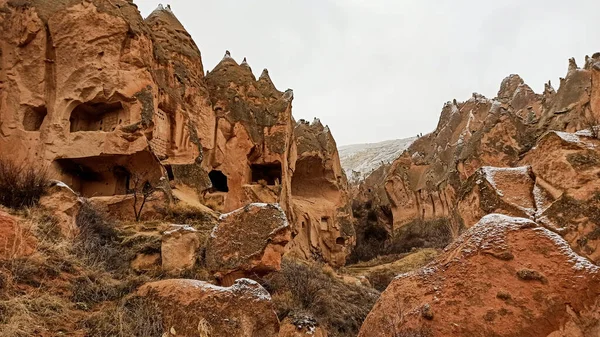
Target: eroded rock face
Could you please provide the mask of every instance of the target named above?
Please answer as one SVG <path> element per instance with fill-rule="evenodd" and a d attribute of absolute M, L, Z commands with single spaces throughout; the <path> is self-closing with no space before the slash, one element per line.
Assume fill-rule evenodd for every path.
<path fill-rule="evenodd" d="M 295 132 L 298 152 L 292 182 L 292 205 L 295 222 L 294 229 L 295 236 L 288 248 L 292 252 L 306 259 L 324 260 L 335 266 L 344 266 L 346 256 L 354 244 L 355 237 L 350 200 L 348 194 L 346 177 L 341 167 L 335 142 L 328 128 L 324 126 L 316 119 L 312 124 L 301 120 L 295 127 Z"/>
<path fill-rule="evenodd" d="M 256 282 L 246 279 L 237 280 L 231 287 L 219 287 L 202 281 L 182 279 L 178 280 L 167 280 L 149 283 L 141 287 L 138 291 L 138 295 L 147 297 L 157 303 L 161 309 L 166 334 L 174 332 L 176 336 L 220 336 L 227 337 L 231 336 L 250 337 L 273 337 L 278 336 L 279 328 L 279 322 L 274 310 L 269 293 Z"/>
<path fill-rule="evenodd" d="M 593 220 L 596 209 L 597 177 L 594 164 L 597 128 L 591 127 L 599 124 L 600 106 L 594 103 L 598 100 L 598 85 L 593 80 L 600 72 L 594 65 L 600 61 L 600 53 L 586 59 L 586 67 L 579 69 L 571 59 L 568 73 L 557 92 L 548 84 L 543 94 L 535 94 L 518 75 L 511 75 L 503 81 L 496 98 L 489 99 L 477 94 L 465 102 L 448 102 L 443 108 L 439 123 L 435 131 L 416 140 L 403 155 L 393 163 L 385 181 L 385 188 L 390 201 L 393 218 L 393 231 L 418 223 L 427 226 L 441 220 L 447 223 L 454 237 L 477 222 L 482 216 L 495 212 L 515 216 L 528 217 L 560 232 L 577 252 L 596 261 L 598 257 L 596 242 L 598 226 Z M 550 209 L 554 217 L 550 221 L 545 214 Z M 575 210 L 566 215 L 560 208 Z M 556 225 L 557 222 L 569 225 Z"/>
<path fill-rule="evenodd" d="M 292 112 L 293 90 L 278 91 L 265 70 L 257 80 L 246 60 L 239 65 L 228 52 L 221 62 L 206 75 L 199 49 L 170 9 L 161 6 L 144 20 L 135 5 L 125 0 L 59 1 L 24 0 L 0 2 L 0 25 L 5 33 L 0 38 L 0 156 L 49 167 L 50 173 L 84 197 L 94 197 L 118 216 L 130 213 L 118 211 L 119 207 L 129 207 L 131 192 L 148 183 L 153 187 L 162 186 L 168 203 L 173 193 L 190 203 L 201 203 L 221 212 L 229 212 L 254 202 L 279 203 L 294 227 L 299 217 L 330 218 L 332 228 L 311 234 L 313 239 L 302 249 L 307 257 L 342 265 L 353 241 L 346 196 L 346 188 L 333 138 L 321 127 L 307 130 L 307 138 L 323 141 L 323 147 L 299 151 Z M 330 192 L 310 196 L 321 204 L 332 203 L 318 210 L 297 206 L 292 202 L 294 174 L 304 175 L 309 168 L 295 169 L 315 164 L 323 170 Z M 149 209 L 145 220 L 161 215 Z M 297 163 L 298 152 L 307 152 L 301 159 L 306 161 Z M 307 189 L 298 183 L 299 192 Z"/>
<path fill-rule="evenodd" d="M 65 184 L 59 181 L 52 181 L 51 186 L 47 189 L 46 194 L 41 197 L 39 203 L 42 207 L 50 211 L 57 220 L 62 235 L 69 238 L 74 238 L 78 233 L 76 222 L 76 218 L 82 204 L 81 200 L 74 191 Z"/>
<path fill-rule="evenodd" d="M 179 272 L 191 269 L 194 267 L 197 259 L 197 251 L 200 246 L 200 240 L 195 229 L 189 226 L 183 225 L 171 225 L 169 229 L 163 232 L 162 237 L 161 249 L 162 269 L 168 272 Z"/>
<path fill-rule="evenodd" d="M 290 241 L 291 229 L 283 209 L 277 204 L 258 204 L 254 203 L 229 213 L 221 215 L 219 223 L 213 230 L 207 244 L 206 253 L 206 260 L 207 266 L 215 275 L 223 285 L 231 285 L 234 281 L 247 275 L 264 275 L 270 272 L 279 270 L 285 245 Z"/>
<path fill-rule="evenodd" d="M 478 336 L 482 335 L 507 336 L 596 336 L 600 331 L 600 318 L 597 313 L 600 302 L 600 269 L 572 251 L 567 243 L 556 234 L 526 219 L 494 214 L 486 216 L 451 245 L 432 263 L 420 270 L 398 276 L 383 294 L 364 323 L 359 336 L 391 336 L 420 333 L 429 336 Z"/>
<path fill-rule="evenodd" d="M 12 259 L 29 256 L 35 252 L 37 240 L 31 231 L 24 224 L 20 223 L 18 218 L 11 216 L 11 215 L 0 210 L 0 259 Z"/>

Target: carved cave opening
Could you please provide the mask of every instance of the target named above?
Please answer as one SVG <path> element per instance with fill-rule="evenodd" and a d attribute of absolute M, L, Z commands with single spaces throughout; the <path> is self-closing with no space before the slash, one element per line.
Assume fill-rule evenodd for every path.
<path fill-rule="evenodd" d="M 47 109 L 44 105 L 39 107 L 28 107 L 25 112 L 23 119 L 23 124 L 24 130 L 29 131 L 39 131 L 44 120 L 47 115 Z"/>
<path fill-rule="evenodd" d="M 56 159 L 55 164 L 59 170 L 61 175 L 60 179 L 68 185 L 75 191 L 86 197 L 96 197 L 105 196 L 124 195 L 132 193 L 136 180 L 152 182 L 158 181 L 162 175 L 162 171 L 160 165 L 149 152 L 142 152 L 131 155 L 106 155 L 78 158 Z"/>
<path fill-rule="evenodd" d="M 262 181 L 266 182 L 266 184 L 271 186 L 280 184 L 282 177 L 282 171 L 281 166 L 278 162 L 274 164 L 251 164 L 252 179 L 251 177 L 253 183 L 259 183 Z"/>
<path fill-rule="evenodd" d="M 336 244 L 339 245 L 345 245 L 345 239 L 342 237 L 338 237 L 336 240 Z"/>
<path fill-rule="evenodd" d="M 323 161 L 319 158 L 310 156 L 297 161 L 294 173 L 292 177 L 292 193 L 294 196 L 310 198 L 317 197 L 324 197 L 329 200 L 333 200 L 336 198 L 337 188 L 332 184 L 330 180 L 335 180 L 335 177 L 328 177 L 328 175 L 332 175 L 330 172 L 325 170 Z"/>
<path fill-rule="evenodd" d="M 104 103 L 83 103 L 77 106 L 72 112 L 70 118 L 70 132 L 93 131 L 112 132 L 120 125 L 124 123 L 129 123 L 123 106 L 121 102 L 108 103 Z"/>
<path fill-rule="evenodd" d="M 209 173 L 209 177 L 211 181 L 213 188 L 218 192 L 229 192 L 228 183 L 228 179 L 226 175 L 222 172 L 218 170 L 214 170 Z"/>

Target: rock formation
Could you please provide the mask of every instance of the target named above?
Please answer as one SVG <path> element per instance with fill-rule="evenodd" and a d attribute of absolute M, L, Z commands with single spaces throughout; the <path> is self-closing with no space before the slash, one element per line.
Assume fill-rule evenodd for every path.
<path fill-rule="evenodd" d="M 207 243 L 206 256 L 207 267 L 214 273 L 223 285 L 230 286 L 235 280 L 245 276 L 264 275 L 280 269 L 281 261 L 285 246 L 290 240 L 291 229 L 285 214 L 280 206 L 276 204 L 249 204 L 243 208 L 220 216 L 218 225 L 214 228 Z"/>
<path fill-rule="evenodd" d="M 165 330 L 165 336 L 220 336 L 227 337 L 231 336 L 252 337 L 277 337 L 279 330 L 279 321 L 274 311 L 269 293 L 256 282 L 246 279 L 239 279 L 229 288 L 215 286 L 201 281 L 180 279 L 160 281 L 146 284 L 139 289 L 137 295 L 146 297 L 158 304 L 161 309 Z"/>
<path fill-rule="evenodd" d="M 528 217 L 557 231 L 567 239 L 575 251 L 597 261 L 596 243 L 598 227 L 593 214 L 597 210 L 594 161 L 596 156 L 597 126 L 600 122 L 599 87 L 592 79 L 599 76 L 600 53 L 587 58 L 586 66 L 581 70 L 571 61 L 568 73 L 557 92 L 548 84 L 543 94 L 535 94 L 518 75 L 512 75 L 503 80 L 496 98 L 488 99 L 478 94 L 463 103 L 455 101 L 446 103 L 435 131 L 416 140 L 403 155 L 393 163 L 385 182 L 385 188 L 390 201 L 393 218 L 392 232 L 399 233 L 416 224 L 421 227 L 436 221 L 444 221 L 455 239 L 461 231 L 474 225 L 482 216 L 494 212 L 515 216 Z M 567 217 L 560 210 L 566 206 L 573 211 Z"/>
<path fill-rule="evenodd" d="M 59 1 L 24 0 L 0 2 L 0 25 L 5 33 L 0 38 L 0 157 L 47 166 L 52 175 L 81 195 L 111 212 L 115 217 L 132 219 L 132 194 L 150 187 L 162 193 L 142 211 L 142 220 L 158 219 L 170 203 L 180 201 L 190 204 L 204 204 L 220 212 L 229 212 L 254 202 L 280 203 L 296 233 L 302 233 L 301 220 L 310 217 L 315 230 L 326 217 L 328 225 L 298 239 L 295 250 L 308 258 L 317 259 L 342 266 L 354 240 L 345 180 L 331 134 L 320 126 L 304 130 L 303 139 L 319 139 L 318 148 L 303 147 L 291 111 L 294 97 L 292 89 L 281 93 L 274 85 L 266 69 L 257 80 L 247 61 L 238 64 L 228 51 L 220 63 L 205 75 L 200 50 L 170 9 L 160 6 L 144 20 L 132 2 L 123 0 Z M 307 166 L 315 164 L 323 171 L 323 181 L 327 183 L 327 195 L 320 192 L 308 198 L 324 206 L 318 209 L 301 205 L 305 199 Z M 293 203 L 294 191 L 300 192 Z"/>
<path fill-rule="evenodd" d="M 486 216 L 451 245 L 434 262 L 419 270 L 398 276 L 382 295 L 363 325 L 359 336 L 515 336 L 596 336 L 600 331 L 600 317 L 598 313 L 600 301 L 600 269 L 584 258 L 574 253 L 561 237 L 527 219 L 492 214 Z"/>

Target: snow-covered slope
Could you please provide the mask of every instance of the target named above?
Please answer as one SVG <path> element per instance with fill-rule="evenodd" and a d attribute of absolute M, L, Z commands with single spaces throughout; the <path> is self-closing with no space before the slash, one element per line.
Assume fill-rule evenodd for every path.
<path fill-rule="evenodd" d="M 391 140 L 378 143 L 349 145 L 338 147 L 342 167 L 345 171 L 349 181 L 354 182 L 362 180 L 371 172 L 383 164 L 390 163 L 399 157 L 402 153 L 417 137 L 403 139 Z"/>

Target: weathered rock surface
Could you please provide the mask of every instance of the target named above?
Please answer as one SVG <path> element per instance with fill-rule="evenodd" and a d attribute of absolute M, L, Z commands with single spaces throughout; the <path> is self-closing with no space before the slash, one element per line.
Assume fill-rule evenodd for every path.
<path fill-rule="evenodd" d="M 323 126 L 318 119 L 310 123 L 301 120 L 295 127 L 298 154 L 292 181 L 292 203 L 295 222 L 294 231 L 294 238 L 288 248 L 293 253 L 305 259 L 324 260 L 335 266 L 343 266 L 347 255 L 354 245 L 355 237 L 352 215 L 351 204 L 348 193 L 346 178 L 341 167 L 335 142 L 328 128 Z"/>
<path fill-rule="evenodd" d="M 306 318 L 286 318 L 281 324 L 279 335 L 279 337 L 303 337 L 307 336 L 316 337 L 327 337 L 328 335 L 326 331 L 317 325 L 316 321 Z"/>
<path fill-rule="evenodd" d="M 1 210 L 0 211 L 0 259 L 11 259 L 29 256 L 35 252 L 36 246 L 38 241 L 28 228 L 23 224 L 19 222 L 19 219 Z"/>
<path fill-rule="evenodd" d="M 488 215 L 465 233 L 432 263 L 417 271 L 398 276 L 383 294 L 363 325 L 359 336 L 396 336 L 401 335 L 452 336 L 597 336 L 600 332 L 600 318 L 597 313 L 600 305 L 600 269 L 584 258 L 574 253 L 561 237 L 527 219 L 492 214 Z"/>
<path fill-rule="evenodd" d="M 161 246 L 162 269 L 168 272 L 179 272 L 193 268 L 198 257 L 197 251 L 200 246 L 200 240 L 195 229 L 189 226 L 183 225 L 171 225 L 169 229 L 163 232 Z"/>
<path fill-rule="evenodd" d="M 203 336 L 228 337 L 232 336 L 249 337 L 273 337 L 278 336 L 279 328 L 279 322 L 274 310 L 269 293 L 256 282 L 246 279 L 239 279 L 230 287 L 220 287 L 201 281 L 180 279 L 154 282 L 146 284 L 139 289 L 137 294 L 148 298 L 157 303 L 161 309 L 163 322 L 167 334 L 175 332 L 175 336 Z"/>
<path fill-rule="evenodd" d="M 285 246 L 290 240 L 291 228 L 284 212 L 278 204 L 249 204 L 243 208 L 220 216 L 218 225 L 214 228 L 207 243 L 206 254 L 206 265 L 215 275 L 223 285 L 232 285 L 235 280 L 248 275 L 263 275 L 280 269 L 281 261 Z"/>
<path fill-rule="evenodd" d="M 59 222 L 59 227 L 63 236 L 70 238 L 74 238 L 78 232 L 76 224 L 76 218 L 81 206 L 81 200 L 78 195 L 64 183 L 57 181 L 53 181 L 48 189 L 47 188 L 46 194 L 41 197 L 39 203 L 42 207 L 50 211 Z"/>
<path fill-rule="evenodd" d="M 169 203 L 173 193 L 190 203 L 201 203 L 220 212 L 229 212 L 254 202 L 279 203 L 294 227 L 300 217 L 329 217 L 331 229 L 313 232 L 311 241 L 304 241 L 302 250 L 308 258 L 318 258 L 337 265 L 343 264 L 353 241 L 351 226 L 347 221 L 351 211 L 345 207 L 346 187 L 332 136 L 321 127 L 307 130 L 326 143 L 326 150 L 314 149 L 324 173 L 334 200 L 326 201 L 330 194 L 319 193 L 311 198 L 327 205 L 315 211 L 292 202 L 293 176 L 306 174 L 304 166 L 312 161 L 297 163 L 300 143 L 292 113 L 293 90 L 279 91 L 272 82 L 266 69 L 257 80 L 247 62 L 237 63 L 228 52 L 218 65 L 206 75 L 199 49 L 171 9 L 160 6 L 144 20 L 132 2 L 123 0 L 59 1 L 24 0 L 0 2 L 0 26 L 5 33 L 0 38 L 0 156 L 49 167 L 50 173 L 83 196 L 95 198 L 116 216 L 131 218 L 130 195 L 142 186 L 162 187 Z M 162 214 L 150 204 L 141 219 L 148 220 Z"/>
<path fill-rule="evenodd" d="M 425 227 L 440 221 L 446 222 L 454 238 L 462 231 L 472 226 L 483 216 L 493 212 L 530 218 L 558 231 L 570 243 L 574 250 L 595 261 L 599 259 L 597 242 L 599 226 L 595 221 L 597 181 L 595 160 L 597 141 L 596 125 L 600 124 L 600 105 L 593 103 L 598 100 L 598 84 L 591 79 L 599 76 L 600 70 L 593 66 L 600 61 L 600 53 L 586 59 L 586 66 L 580 70 L 571 59 L 568 73 L 557 92 L 548 84 L 543 94 L 535 94 L 518 75 L 511 75 L 503 81 L 496 98 L 489 99 L 477 94 L 465 102 L 449 102 L 445 105 L 435 131 L 416 140 L 403 155 L 393 163 L 385 181 L 385 188 L 390 201 L 393 218 L 393 232 L 416 223 Z"/>

